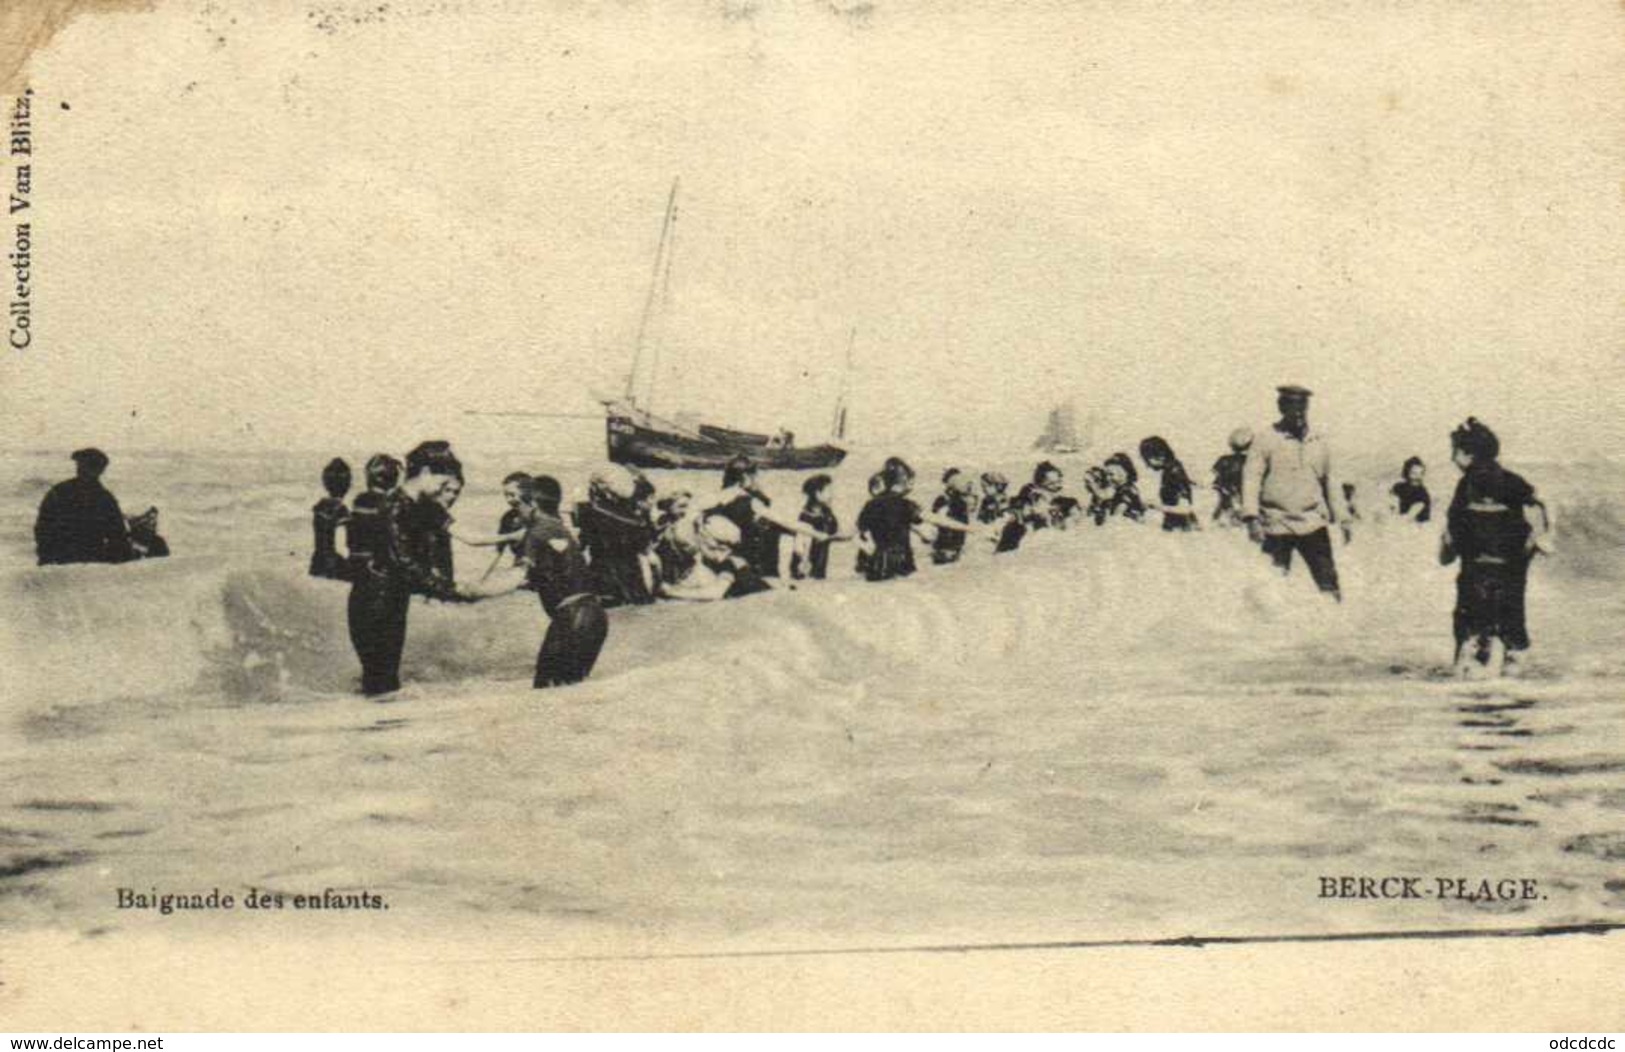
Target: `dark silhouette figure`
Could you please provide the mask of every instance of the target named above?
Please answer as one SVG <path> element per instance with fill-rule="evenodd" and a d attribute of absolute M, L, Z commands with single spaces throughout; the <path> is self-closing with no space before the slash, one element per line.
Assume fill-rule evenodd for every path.
<path fill-rule="evenodd" d="M 1404 462 L 1401 479 L 1393 484 L 1390 490 L 1392 508 L 1400 517 L 1419 524 L 1430 522 L 1432 502 L 1431 496 L 1424 483 L 1426 468 L 1424 462 L 1418 456 L 1412 456 Z"/>
<path fill-rule="evenodd" d="M 134 557 L 142 559 L 168 557 L 170 553 L 168 544 L 159 532 L 159 513 L 157 507 L 149 507 L 144 513 L 127 519 L 129 539 Z"/>
<path fill-rule="evenodd" d="M 873 548 L 865 564 L 864 573 L 867 580 L 875 582 L 907 577 L 915 572 L 916 566 L 912 543 L 913 529 L 924 520 L 921 509 L 909 496 L 915 477 L 912 468 L 900 458 L 892 457 L 886 461 L 881 474 L 884 484 L 884 490 L 868 502 L 860 512 L 857 522 L 859 532 L 868 537 Z"/>
<path fill-rule="evenodd" d="M 77 469 L 77 476 L 56 485 L 47 493 L 41 504 L 35 526 L 37 557 L 40 565 L 79 563 L 119 563 L 134 559 L 125 519 L 115 497 L 99 481 L 110 460 L 99 449 L 87 448 L 72 453 Z"/>
<path fill-rule="evenodd" d="M 1217 498 L 1211 520 L 1227 526 L 1238 526 L 1242 524 L 1241 513 L 1242 486 L 1246 460 L 1254 436 L 1250 429 L 1244 427 L 1234 430 L 1228 439 L 1231 452 L 1220 457 L 1214 462 L 1212 486 Z"/>
<path fill-rule="evenodd" d="M 343 459 L 335 458 L 327 464 L 322 473 L 322 482 L 327 495 L 312 507 L 313 549 L 309 570 L 310 576 L 335 579 L 348 579 L 349 561 L 338 554 L 336 539 L 337 529 L 348 524 L 350 511 L 343 501 L 352 483 L 351 469 Z"/>
<path fill-rule="evenodd" d="M 369 492 L 358 497 L 348 533 L 353 578 L 347 613 L 350 636 L 362 668 L 362 692 L 370 697 L 399 690 L 399 668 L 406 638 L 410 600 L 414 593 L 449 602 L 462 600 L 453 582 L 443 571 L 439 555 L 449 515 L 445 509 L 462 486 L 462 466 L 445 441 L 420 442 L 406 457 L 406 483 L 395 490 L 401 463 L 383 455 L 372 458 L 367 467 Z"/>
<path fill-rule="evenodd" d="M 1166 440 L 1159 436 L 1149 436 L 1139 446 L 1142 460 L 1152 469 L 1160 473 L 1158 505 L 1162 513 L 1162 529 L 1168 532 L 1187 532 L 1195 529 L 1197 524 L 1193 508 L 1192 486 L 1185 468 Z"/>
<path fill-rule="evenodd" d="M 527 534 L 521 544 L 521 558 L 526 568 L 528 586 L 535 591 L 550 622 L 537 656 L 533 686 L 542 689 L 581 682 L 587 678 L 604 646 L 608 630 L 606 614 L 580 547 L 560 517 L 561 486 L 550 476 L 525 479 L 522 490 L 529 517 Z"/>
<path fill-rule="evenodd" d="M 1473 417 L 1451 433 L 1452 459 L 1463 473 L 1446 513 L 1447 528 L 1442 541 L 1440 559 L 1444 565 L 1460 560 L 1453 624 L 1458 672 L 1470 672 L 1475 664 L 1485 664 L 1494 672 L 1515 668 L 1530 645 L 1526 614 L 1527 579 L 1530 563 L 1538 552 L 1545 550 L 1551 521 L 1528 481 L 1501 466 L 1499 440 L 1492 430 Z"/>

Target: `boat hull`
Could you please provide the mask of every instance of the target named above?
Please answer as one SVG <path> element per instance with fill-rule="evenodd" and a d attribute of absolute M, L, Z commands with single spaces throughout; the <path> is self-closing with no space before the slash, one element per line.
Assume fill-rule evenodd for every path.
<path fill-rule="evenodd" d="M 727 441 L 701 434 L 692 435 L 678 434 L 648 426 L 629 416 L 612 413 L 607 418 L 608 457 L 612 462 L 644 469 L 722 470 L 736 456 L 745 456 L 760 468 L 779 470 L 810 470 L 836 467 L 845 458 L 846 450 L 827 444 L 812 446 L 779 446 Z"/>

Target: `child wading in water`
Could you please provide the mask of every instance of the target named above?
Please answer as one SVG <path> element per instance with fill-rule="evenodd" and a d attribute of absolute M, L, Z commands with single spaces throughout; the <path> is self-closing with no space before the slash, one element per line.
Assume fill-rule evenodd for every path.
<path fill-rule="evenodd" d="M 312 507 L 314 545 L 308 573 L 314 577 L 348 580 L 348 561 L 337 553 L 336 534 L 340 526 L 347 526 L 351 511 L 343 501 L 352 484 L 351 469 L 343 459 L 335 458 L 326 465 L 322 473 L 322 484 L 328 494 Z"/>
<path fill-rule="evenodd" d="M 557 480 L 547 475 L 532 476 L 516 473 L 504 482 L 517 487 L 518 500 L 512 509 L 522 534 L 518 544 L 518 561 L 512 566 L 493 568 L 479 584 L 465 590 L 468 599 L 489 599 L 523 588 L 535 592 L 549 623 L 537 656 L 532 687 L 542 689 L 579 683 L 589 676 L 607 640 L 608 624 L 602 603 L 580 545 L 563 520 L 560 509 L 563 491 Z M 504 528 L 515 521 L 504 516 Z"/>
<path fill-rule="evenodd" d="M 803 486 L 805 503 L 800 515 L 800 521 L 820 533 L 833 537 L 839 532 L 838 520 L 830 504 L 832 478 L 826 474 L 816 474 L 806 480 Z M 827 575 L 830 540 L 817 540 L 805 535 L 798 535 L 791 565 L 791 578 L 823 580 Z"/>
<path fill-rule="evenodd" d="M 1213 487 L 1217 500 L 1212 516 L 1213 521 L 1226 526 L 1241 526 L 1241 493 L 1247 452 L 1253 441 L 1253 435 L 1250 429 L 1243 427 L 1232 432 L 1228 440 L 1231 452 L 1218 458 L 1213 465 Z"/>
<path fill-rule="evenodd" d="M 1141 458 L 1151 469 L 1159 472 L 1161 476 L 1157 509 L 1162 512 L 1162 529 L 1169 532 L 1186 532 L 1197 528 L 1197 519 L 1193 509 L 1192 486 L 1185 468 L 1166 441 L 1159 436 L 1150 436 L 1143 440 L 1139 447 Z"/>
<path fill-rule="evenodd" d="M 1400 481 L 1395 482 L 1390 490 L 1391 510 L 1400 517 L 1419 524 L 1427 523 L 1431 518 L 1432 499 L 1424 483 L 1426 468 L 1420 457 L 1412 456 L 1404 462 Z"/>
<path fill-rule="evenodd" d="M 1525 603 L 1528 567 L 1536 551 L 1550 551 L 1550 519 L 1528 482 L 1498 464 L 1499 442 L 1493 431 L 1472 417 L 1451 434 L 1453 462 L 1464 472 L 1450 504 L 1441 550 L 1441 564 L 1461 560 L 1453 622 L 1456 649 L 1455 667 L 1461 674 L 1517 672 L 1529 645 Z"/>
<path fill-rule="evenodd" d="M 972 503 L 975 482 L 970 476 L 956 468 L 950 468 L 943 475 L 944 492 L 935 499 L 932 508 L 934 514 L 968 525 L 971 521 Z M 966 534 L 959 530 L 939 529 L 933 542 L 932 559 L 935 564 L 943 565 L 959 561 L 964 550 Z"/>
<path fill-rule="evenodd" d="M 873 539 L 864 531 L 860 521 L 859 526 L 858 546 L 854 569 L 858 575 L 868 577 L 869 567 L 875 548 Z M 883 471 L 874 473 L 868 480 L 867 487 L 870 499 L 865 508 L 887 491 L 887 474 Z"/>
<path fill-rule="evenodd" d="M 606 641 L 609 624 L 579 545 L 560 516 L 561 486 L 550 476 L 522 479 L 520 513 L 528 517 L 526 533 L 518 548 L 528 587 L 536 592 L 550 622 L 537 656 L 533 686 L 540 689 L 577 683 L 587 679 Z"/>
<path fill-rule="evenodd" d="M 870 581 L 883 581 L 914 574 L 916 567 L 912 545 L 912 534 L 929 523 L 941 530 L 968 531 L 968 525 L 933 513 L 928 515 L 910 498 L 915 476 L 913 469 L 901 458 L 893 457 L 887 460 L 880 475 L 885 489 L 866 504 L 857 521 L 858 530 L 868 538 L 873 550 L 865 563 L 865 576 Z"/>

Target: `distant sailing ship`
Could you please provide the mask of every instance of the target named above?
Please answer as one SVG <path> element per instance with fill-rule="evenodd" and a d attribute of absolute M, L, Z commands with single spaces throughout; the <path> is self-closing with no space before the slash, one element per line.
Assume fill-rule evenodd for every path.
<path fill-rule="evenodd" d="M 639 468 L 722 470 L 736 457 L 745 456 L 761 469 L 807 470 L 834 467 L 843 461 L 847 451 L 833 442 L 799 447 L 792 432 L 781 429 L 770 435 L 699 422 L 692 414 L 673 414 L 677 419 L 659 416 L 650 411 L 658 362 L 658 343 L 649 351 L 647 367 L 644 361 L 655 303 L 669 285 L 678 182 L 674 179 L 666 210 L 649 290 L 638 332 L 637 343 L 623 398 L 598 398 L 604 408 L 608 457 L 612 462 Z M 847 420 L 846 400 L 856 329 L 849 334 L 845 374 L 830 429 L 836 443 L 844 439 Z M 464 412 L 472 416 L 562 419 L 584 418 L 588 414 L 563 412 L 468 410 Z M 637 382 L 646 371 L 648 390 L 641 402 L 637 395 Z"/>
<path fill-rule="evenodd" d="M 604 400 L 609 460 L 638 468 L 721 470 L 736 457 L 745 456 L 761 468 L 807 470 L 837 466 L 847 453 L 836 444 L 797 446 L 792 432 L 782 429 L 770 435 L 703 423 L 688 424 L 656 416 L 649 410 L 658 363 L 658 343 L 650 353 L 647 366 L 649 391 L 640 405 L 636 392 L 648 342 L 648 330 L 658 294 L 669 285 L 678 182 L 674 180 L 665 214 L 650 287 L 624 397 Z M 846 419 L 846 379 L 830 430 L 837 441 L 844 438 Z M 848 343 L 848 374 L 855 330 Z"/>
<path fill-rule="evenodd" d="M 1079 438 L 1076 420 L 1076 408 L 1069 402 L 1055 408 L 1050 412 L 1045 430 L 1034 444 L 1034 449 L 1057 454 L 1068 454 L 1080 452 L 1084 445 Z"/>

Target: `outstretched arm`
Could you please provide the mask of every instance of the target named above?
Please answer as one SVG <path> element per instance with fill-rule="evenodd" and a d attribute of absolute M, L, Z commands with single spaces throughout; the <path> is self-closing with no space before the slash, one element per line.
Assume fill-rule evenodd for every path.
<path fill-rule="evenodd" d="M 757 516 L 784 531 L 815 540 L 831 540 L 833 536 L 796 519 L 788 518 L 777 513 L 766 507 L 757 507 Z"/>
<path fill-rule="evenodd" d="M 485 534 L 465 530 L 453 525 L 448 531 L 453 538 L 465 545 L 476 547 L 491 547 L 507 543 L 516 543 L 522 540 L 525 534 L 523 529 L 512 531 L 507 533 Z"/>
<path fill-rule="evenodd" d="M 923 513 L 921 522 L 938 528 L 967 534 L 975 531 L 971 525 L 936 513 Z"/>

